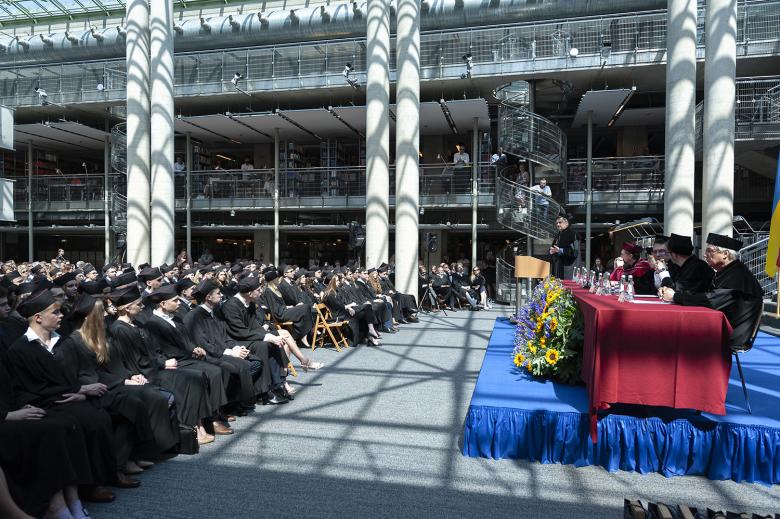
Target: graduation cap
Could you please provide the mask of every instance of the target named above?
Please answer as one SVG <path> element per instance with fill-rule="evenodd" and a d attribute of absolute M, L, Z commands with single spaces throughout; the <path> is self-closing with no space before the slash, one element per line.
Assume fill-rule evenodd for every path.
<path fill-rule="evenodd" d="M 56 301 L 50 290 L 45 289 L 35 292 L 22 302 L 17 308 L 17 312 L 26 319 L 34 315 L 43 311 L 50 306 L 56 303 Z"/>
<path fill-rule="evenodd" d="M 122 273 L 115 278 L 113 282 L 113 287 L 120 287 L 126 285 L 132 284 L 137 282 L 137 277 L 134 271 L 130 270 L 132 271 Z"/>
<path fill-rule="evenodd" d="M 707 238 L 706 242 L 711 245 L 719 247 L 736 251 L 740 250 L 744 245 L 742 241 L 733 238 L 728 236 L 714 233 L 710 233 Z"/>
<path fill-rule="evenodd" d="M 93 271 L 96 271 L 95 267 L 92 264 L 88 263 L 82 267 L 82 270 L 84 274 L 88 274 Z"/>
<path fill-rule="evenodd" d="M 257 289 L 260 285 L 259 278 L 252 276 L 247 276 L 238 282 L 237 286 L 239 293 L 247 293 Z M 269 281 L 269 275 L 276 274 L 271 279 L 278 277 L 278 273 L 274 272 L 265 273 L 265 279 Z"/>
<path fill-rule="evenodd" d="M 659 235 L 655 235 L 654 242 L 655 243 L 659 244 L 663 244 L 667 243 L 670 238 L 669 236 L 658 234 Z"/>
<path fill-rule="evenodd" d="M 233 274 L 237 274 L 241 272 L 243 269 L 244 268 L 240 265 L 242 264 L 235 264 L 237 265 L 233 265 L 230 269 L 230 272 Z"/>
<path fill-rule="evenodd" d="M 667 242 L 666 243 L 668 251 L 673 253 L 688 256 L 692 254 L 693 250 L 693 245 L 691 237 L 679 235 L 672 233 Z"/>
<path fill-rule="evenodd" d="M 165 274 L 173 270 L 174 266 L 165 264 L 164 264 L 159 267 L 161 273 L 164 274 Z"/>
<path fill-rule="evenodd" d="M 163 276 L 159 268 L 146 267 L 140 271 L 137 277 L 140 282 L 145 282 L 152 280 L 158 279 Z"/>
<path fill-rule="evenodd" d="M 189 278 L 184 277 L 175 284 L 176 292 L 180 295 L 186 290 L 191 287 L 195 286 L 195 283 Z"/>
<path fill-rule="evenodd" d="M 79 286 L 79 291 L 83 293 L 92 295 L 101 294 L 106 287 L 107 289 L 110 285 L 106 278 L 102 278 L 99 280 L 94 282 L 88 281 L 82 281 Z"/>
<path fill-rule="evenodd" d="M 143 271 L 143 270 L 151 267 L 152 266 L 148 263 L 142 263 L 142 264 L 138 266 L 139 271 Z"/>
<path fill-rule="evenodd" d="M 193 291 L 193 296 L 199 301 L 203 301 L 212 291 L 218 287 L 210 278 L 205 280 L 201 281 Z"/>
<path fill-rule="evenodd" d="M 128 287 L 111 292 L 109 298 L 116 307 L 121 307 L 136 301 L 141 298 L 141 294 L 136 284 Z"/>
<path fill-rule="evenodd" d="M 388 271 L 388 266 L 385 264 L 381 264 L 377 269 L 378 272 L 380 273 L 384 273 Z"/>
<path fill-rule="evenodd" d="M 372 267 L 373 268 L 369 268 L 366 272 L 369 274 L 370 274 L 377 271 L 377 269 Z"/>
<path fill-rule="evenodd" d="M 91 295 L 87 294 L 82 294 L 76 301 L 72 310 L 71 315 L 72 315 L 78 318 L 84 318 L 88 316 L 94 308 L 98 300 Z"/>
<path fill-rule="evenodd" d="M 302 269 L 297 269 L 299 270 L 296 270 L 293 276 L 293 279 L 297 280 L 306 275 L 307 274 L 306 270 Z"/>
<path fill-rule="evenodd" d="M 176 298 L 178 296 L 175 285 L 171 284 L 167 284 L 160 287 L 148 294 L 144 295 L 144 303 L 148 303 L 155 306 L 161 302 Z"/>
<path fill-rule="evenodd" d="M 71 271 L 60 276 L 54 279 L 54 284 L 60 287 L 62 287 L 69 282 L 76 280 L 77 275 L 76 271 Z"/>

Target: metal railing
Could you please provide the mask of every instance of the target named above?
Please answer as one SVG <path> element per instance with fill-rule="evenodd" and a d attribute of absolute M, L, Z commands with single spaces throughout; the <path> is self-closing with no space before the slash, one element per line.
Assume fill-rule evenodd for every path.
<path fill-rule="evenodd" d="M 765 271 L 767 250 L 769 238 L 767 237 L 745 247 L 739 251 L 740 259 L 744 263 L 757 279 L 763 290 L 765 298 L 774 298 L 778 290 L 777 278 L 769 277 Z"/>
<path fill-rule="evenodd" d="M 546 240 L 552 238 L 557 231 L 555 224 L 557 217 L 563 210 L 560 204 L 553 199 L 547 197 L 527 186 L 500 176 L 496 180 L 496 200 L 497 220 L 499 224 L 536 239 Z"/>
<path fill-rule="evenodd" d="M 515 255 L 527 255 L 527 241 L 524 239 L 520 239 L 511 244 L 507 245 L 496 257 L 496 293 L 495 297 L 496 301 L 507 303 L 512 303 L 516 301 L 516 284 L 514 274 L 514 261 Z M 525 287 L 521 287 L 521 292 L 524 288 Z"/>
<path fill-rule="evenodd" d="M 611 204 L 662 203 L 664 194 L 664 156 L 641 156 L 639 157 L 615 157 L 592 159 L 593 204 Z M 587 163 L 586 159 L 572 159 L 567 164 L 567 205 L 583 205 L 585 201 Z"/>
<path fill-rule="evenodd" d="M 462 56 L 468 52 L 473 56 L 473 76 L 601 67 L 604 60 L 607 66 L 663 62 L 666 43 L 666 13 L 662 11 L 635 15 L 618 14 L 587 18 L 524 23 L 495 27 L 426 32 L 421 35 L 421 75 L 423 80 L 459 77 L 465 70 Z M 236 92 L 229 80 L 239 71 L 246 79 L 245 90 L 256 91 L 336 85 L 346 86 L 342 73 L 345 63 L 351 63 L 355 74 L 362 77 L 366 70 L 365 39 L 315 42 L 232 50 L 176 54 L 174 67 L 176 96 Z M 126 80 L 124 59 L 29 67 L 10 67 L 0 71 L 0 104 L 15 106 L 38 105 L 39 101 L 34 89 L 37 85 L 46 90 L 50 101 L 61 103 L 122 101 L 125 97 Z M 738 56 L 778 54 L 777 42 L 780 38 L 780 4 L 775 1 L 742 3 L 738 7 Z M 704 47 L 704 13 L 702 8 L 697 29 L 699 46 Z M 389 53 L 391 70 L 395 70 L 394 40 Z M 573 47 L 579 52 L 576 58 L 569 57 Z"/>
<path fill-rule="evenodd" d="M 103 210 L 104 190 L 104 174 L 76 175 L 51 175 L 37 174 L 33 176 L 31 186 L 34 209 L 39 210 L 62 209 L 88 209 Z M 23 181 L 15 182 L 14 189 L 14 199 L 15 207 L 26 210 L 28 205 L 27 196 L 27 186 L 26 177 Z"/>

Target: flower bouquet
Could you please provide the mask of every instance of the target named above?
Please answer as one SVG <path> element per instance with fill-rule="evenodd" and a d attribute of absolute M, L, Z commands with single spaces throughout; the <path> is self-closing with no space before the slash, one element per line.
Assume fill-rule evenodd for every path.
<path fill-rule="evenodd" d="M 521 308 L 519 314 L 515 317 L 516 325 L 515 347 L 513 353 L 515 366 L 527 369 L 533 376 L 551 378 L 561 383 L 574 384 L 580 382 L 581 357 L 583 340 L 583 322 L 581 313 L 571 293 L 565 289 L 561 281 L 554 278 L 549 278 L 535 286 L 529 303 Z"/>

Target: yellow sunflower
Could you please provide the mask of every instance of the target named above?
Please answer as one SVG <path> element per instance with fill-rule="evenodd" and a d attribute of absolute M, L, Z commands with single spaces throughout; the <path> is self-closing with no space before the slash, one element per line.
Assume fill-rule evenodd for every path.
<path fill-rule="evenodd" d="M 559 358 L 559 353 L 557 350 L 553 349 L 549 349 L 546 354 L 545 357 L 547 363 L 551 365 L 555 365 L 557 362 Z"/>
<path fill-rule="evenodd" d="M 537 348 L 533 343 L 529 341 L 528 346 L 528 350 L 529 350 L 531 354 L 536 354 L 537 350 Z"/>
<path fill-rule="evenodd" d="M 524 362 L 525 362 L 525 358 L 521 353 L 517 353 L 514 358 L 514 362 L 515 366 L 520 367 L 521 367 Z"/>

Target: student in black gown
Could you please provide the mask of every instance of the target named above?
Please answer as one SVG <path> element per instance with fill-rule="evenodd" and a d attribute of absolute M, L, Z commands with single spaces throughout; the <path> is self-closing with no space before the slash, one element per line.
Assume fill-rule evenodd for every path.
<path fill-rule="evenodd" d="M 379 336 L 374 327 L 372 310 L 370 305 L 358 305 L 350 300 L 346 293 L 338 291 L 342 284 L 342 278 L 340 274 L 333 274 L 324 293 L 324 302 L 336 320 L 347 320 L 350 330 L 350 346 L 366 343 L 375 346 L 380 346 Z"/>
<path fill-rule="evenodd" d="M 137 287 L 132 285 L 112 293 L 111 298 L 117 309 L 118 318 L 112 325 L 110 331 L 112 347 L 123 358 L 123 363 L 131 373 L 143 375 L 149 382 L 172 392 L 175 399 L 175 408 L 179 424 L 183 427 L 196 428 L 203 420 L 212 415 L 213 411 L 210 407 L 208 381 L 199 370 L 179 367 L 175 359 L 168 359 L 160 352 L 154 348 L 154 344 L 145 337 L 145 331 L 136 325 L 135 319 L 142 311 L 141 295 Z M 214 441 L 214 437 L 199 427 L 198 442 L 203 443 Z"/>
<path fill-rule="evenodd" d="M 239 408 L 237 412 L 241 414 L 254 409 L 257 395 L 261 391 L 256 391 L 253 379 L 257 379 L 262 365 L 260 360 L 250 355 L 250 351 L 245 347 L 237 344 L 227 335 L 223 323 L 215 317 L 214 312 L 221 302 L 221 294 L 218 286 L 208 278 L 193 289 L 189 288 L 190 293 L 195 295 L 199 305 L 191 308 L 184 317 L 183 324 L 195 345 L 202 347 L 206 352 L 205 361 L 217 365 L 230 372 L 232 388 L 228 388 L 228 393 L 236 389 L 239 394 Z M 253 378 L 253 372 L 258 375 Z"/>
<path fill-rule="evenodd" d="M 69 337 L 63 340 L 55 352 L 55 357 L 69 377 L 74 378 L 82 385 L 102 383 L 108 389 L 98 400 L 99 404 L 111 415 L 114 423 L 114 434 L 116 446 L 117 465 L 127 474 L 138 474 L 143 471 L 142 466 L 151 466 L 145 460 L 153 459 L 161 452 L 172 447 L 178 439 L 172 432 L 167 397 L 152 386 L 145 386 L 141 377 L 132 378 L 121 362 L 121 356 L 117 354 L 112 363 L 105 332 L 103 303 L 85 293 L 76 302 L 73 310 L 75 328 Z M 155 441 L 158 437 L 163 444 L 158 446 Z M 155 435 L 155 428 L 160 432 Z"/>
<path fill-rule="evenodd" d="M 742 248 L 743 242 L 727 236 L 710 233 L 706 241 L 705 258 L 708 265 L 716 271 L 711 286 L 704 292 L 678 292 L 671 288 L 662 287 L 659 292 L 664 300 L 687 306 L 704 306 L 723 312 L 733 329 L 729 347 L 734 351 L 742 350 L 753 332 L 755 325 L 763 310 L 763 290 L 753 274 L 738 258 L 738 251 Z"/>
<path fill-rule="evenodd" d="M 183 324 L 174 316 L 180 304 L 174 285 L 164 285 L 146 295 L 143 301 L 154 308 L 145 325 L 149 338 L 155 345 L 155 349 L 164 355 L 167 361 L 175 361 L 177 367 L 191 368 L 201 372 L 207 377 L 209 402 L 211 411 L 209 418 L 203 421 L 204 430 L 198 429 L 199 436 L 204 438 L 204 431 L 210 433 L 212 426 L 215 434 L 232 434 L 232 430 L 220 420 L 220 409 L 228 403 L 226 384 L 229 380 L 229 372 L 224 371 L 218 366 L 205 362 L 206 351 L 193 344 Z"/>
<path fill-rule="evenodd" d="M 354 280 L 357 275 L 348 270 L 342 274 L 340 282 L 339 291 L 350 304 L 358 311 L 366 312 L 375 330 L 378 329 L 385 332 L 384 317 L 383 313 L 386 311 L 386 307 L 367 300 L 361 292 L 356 286 Z M 374 331 L 378 336 L 380 338 L 378 331 Z"/>
<path fill-rule="evenodd" d="M 310 307 L 299 301 L 294 305 L 287 304 L 280 290 L 280 279 L 276 270 L 270 270 L 265 273 L 266 287 L 263 294 L 263 299 L 268 310 L 275 320 L 281 322 L 290 321 L 294 324 L 292 334 L 294 339 L 301 342 L 304 347 L 309 347 L 308 335 L 312 330 L 314 325 Z"/>
<path fill-rule="evenodd" d="M 0 446 L 0 465 L 6 473 L 8 489 L 17 505 L 27 513 L 37 517 L 70 517 L 80 519 L 88 516 L 79 498 L 77 485 L 89 485 L 92 478 L 84 435 L 77 421 L 63 413 L 48 413 L 43 409 L 29 405 L 17 409 L 10 375 L 1 361 L 0 363 Z M 7 512 L 0 509 L 0 517 L 12 516 Z"/>
<path fill-rule="evenodd" d="M 417 304 L 416 297 L 411 294 L 400 293 L 396 289 L 389 276 L 387 264 L 383 263 L 377 268 L 378 278 L 384 293 L 390 296 L 398 301 L 403 319 L 408 322 L 418 322 L 417 313 Z"/>
<path fill-rule="evenodd" d="M 112 501 L 114 495 L 98 486 L 110 484 L 123 488 L 133 488 L 141 483 L 117 471 L 113 430 L 110 417 L 93 399 L 103 395 L 107 389 L 101 384 L 82 385 L 68 377 L 54 357 L 54 352 L 60 339 L 54 330 L 58 328 L 62 317 L 57 303 L 48 289 L 33 294 L 18 307 L 18 313 L 28 319 L 28 330 L 7 351 L 7 366 L 11 375 L 17 406 L 31 405 L 46 410 L 47 414 L 62 413 L 79 423 L 85 438 L 92 480 L 90 486 L 82 488 L 82 495 L 86 500 L 103 501 Z"/>
<path fill-rule="evenodd" d="M 243 345 L 255 356 L 261 360 L 263 364 L 259 381 L 260 396 L 263 404 L 280 404 L 287 403 L 289 399 L 285 394 L 284 378 L 289 360 L 283 348 L 284 340 L 273 327 L 265 323 L 265 312 L 258 308 L 257 300 L 261 292 L 258 277 L 246 276 L 237 283 L 237 293 L 222 304 L 219 310 L 219 315 L 224 321 L 228 335 L 239 345 Z"/>

